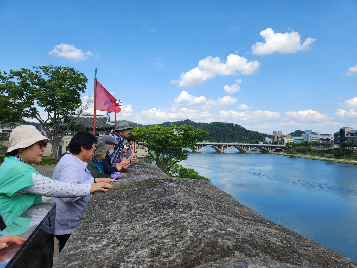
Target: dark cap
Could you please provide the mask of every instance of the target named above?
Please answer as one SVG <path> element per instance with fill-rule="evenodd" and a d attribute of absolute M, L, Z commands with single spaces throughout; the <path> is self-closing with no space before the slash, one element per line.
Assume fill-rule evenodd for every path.
<path fill-rule="evenodd" d="M 114 137 L 110 135 L 103 135 L 101 139 L 102 139 L 105 144 L 112 144 L 117 145 L 118 143 Z"/>

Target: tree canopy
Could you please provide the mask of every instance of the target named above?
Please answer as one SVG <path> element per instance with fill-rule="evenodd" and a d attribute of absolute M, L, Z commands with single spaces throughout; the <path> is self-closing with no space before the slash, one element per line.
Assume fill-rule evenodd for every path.
<path fill-rule="evenodd" d="M 185 148 L 190 148 L 194 149 L 195 144 L 203 140 L 202 136 L 208 134 L 208 132 L 191 126 L 183 125 L 177 126 L 172 123 L 170 127 L 164 127 L 157 125 L 153 125 L 146 128 L 145 127 L 139 128 L 135 128 L 130 132 L 136 139 L 137 142 L 141 142 L 147 147 L 149 151 L 148 155 L 156 164 L 160 168 L 165 172 L 166 172 L 180 161 L 188 159 L 188 150 Z"/>
<path fill-rule="evenodd" d="M 5 123 L 12 123 L 17 122 L 24 118 L 37 119 L 44 128 L 53 147 L 52 157 L 56 155 L 59 141 L 63 138 L 64 133 L 66 133 L 73 123 L 73 116 L 82 112 L 79 109 L 82 103 L 80 94 L 85 92 L 87 79 L 85 75 L 69 67 L 54 66 L 50 65 L 46 66 L 33 67 L 33 69 L 27 69 L 23 68 L 17 71 L 12 70 L 8 73 L 0 71 L 0 122 Z"/>

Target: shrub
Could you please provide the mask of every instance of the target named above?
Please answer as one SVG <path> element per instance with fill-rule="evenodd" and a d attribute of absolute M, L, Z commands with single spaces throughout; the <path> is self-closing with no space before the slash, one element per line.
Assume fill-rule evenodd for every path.
<path fill-rule="evenodd" d="M 167 175 L 174 177 L 187 178 L 199 180 L 205 180 L 210 182 L 210 179 L 200 175 L 199 174 L 198 172 L 191 168 L 186 168 L 178 164 L 175 164 L 173 168 L 169 171 L 171 172 L 167 172 Z"/>

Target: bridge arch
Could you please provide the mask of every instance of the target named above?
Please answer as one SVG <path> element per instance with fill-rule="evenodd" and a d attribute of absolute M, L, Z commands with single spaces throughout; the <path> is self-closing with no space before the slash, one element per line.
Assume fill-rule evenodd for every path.
<path fill-rule="evenodd" d="M 247 153 L 252 150 L 255 149 L 261 152 L 262 153 L 270 153 L 276 151 L 274 150 L 285 151 L 285 145 L 260 144 L 255 144 L 233 143 L 222 143 L 206 142 L 204 143 L 197 143 L 195 147 L 195 151 L 198 152 L 202 149 L 206 147 L 210 147 L 214 149 L 215 151 L 219 153 L 223 153 L 228 149 L 233 147 L 237 149 L 240 153 Z"/>

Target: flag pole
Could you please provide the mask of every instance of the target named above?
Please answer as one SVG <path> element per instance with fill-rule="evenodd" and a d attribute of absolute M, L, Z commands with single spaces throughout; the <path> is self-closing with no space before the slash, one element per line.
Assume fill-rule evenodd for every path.
<path fill-rule="evenodd" d="M 93 135 L 97 134 L 96 133 L 96 90 L 97 80 L 96 76 L 97 72 L 97 67 L 95 70 L 94 88 L 94 110 L 93 125 Z"/>
<path fill-rule="evenodd" d="M 115 119 L 114 132 L 117 128 L 116 127 L 117 122 L 116 115 L 117 113 L 115 111 Z"/>

